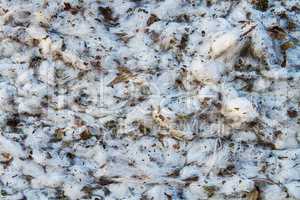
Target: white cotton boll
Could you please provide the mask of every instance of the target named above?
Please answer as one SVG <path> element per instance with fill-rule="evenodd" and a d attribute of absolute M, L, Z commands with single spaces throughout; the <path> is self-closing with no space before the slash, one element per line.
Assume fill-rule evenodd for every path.
<path fill-rule="evenodd" d="M 65 52 L 61 52 L 62 57 L 64 61 L 65 62 L 70 63 L 75 67 L 82 70 L 86 70 L 90 67 L 88 65 L 84 65 L 82 61 L 82 60 L 79 59 L 77 55 L 70 51 L 63 51 Z M 52 47 L 51 48 L 52 50 Z"/>
<path fill-rule="evenodd" d="M 31 82 L 31 81 L 33 78 L 33 72 L 32 70 L 28 70 L 26 71 L 22 71 L 18 72 L 16 83 L 18 85 L 23 85 L 27 83 Z"/>
<path fill-rule="evenodd" d="M 279 181 L 279 182 L 284 183 L 294 180 L 296 180 L 300 179 L 300 171 L 299 167 L 291 168 L 293 167 L 284 167 L 274 178 Z M 285 166 L 289 164 L 288 163 L 284 163 L 281 165 Z"/>
<path fill-rule="evenodd" d="M 300 183 L 299 181 L 295 182 L 297 181 L 293 182 L 292 182 L 285 185 L 287 189 L 289 194 L 295 198 L 298 199 L 300 199 Z"/>
<path fill-rule="evenodd" d="M 203 100 L 207 98 L 217 99 L 218 97 L 218 88 L 216 88 L 212 85 L 206 85 L 208 86 L 204 86 L 203 89 L 202 87 L 198 94 L 198 98 L 201 100 Z"/>
<path fill-rule="evenodd" d="M 10 79 L 15 78 L 17 73 L 16 72 L 17 67 L 21 65 L 17 64 L 19 65 L 11 64 L 7 59 L 8 58 L 4 58 L 3 60 L 5 63 L 0 63 L 0 73 L 3 77 L 10 78 Z M 8 61 L 6 62 L 5 60 L 6 60 Z"/>
<path fill-rule="evenodd" d="M 58 39 L 60 40 L 53 41 L 51 45 L 51 50 L 55 52 L 56 51 L 60 51 L 63 45 L 64 44 L 62 39 Z"/>
<path fill-rule="evenodd" d="M 149 199 L 158 200 L 165 200 L 166 198 L 166 195 L 165 194 L 168 190 L 167 186 L 163 185 L 159 185 L 157 186 L 153 186 L 147 193 L 147 197 L 151 198 Z M 163 198 L 164 196 L 165 198 Z"/>
<path fill-rule="evenodd" d="M 55 69 L 53 65 L 52 65 L 47 61 L 43 61 L 40 66 L 39 69 L 39 76 L 40 80 L 50 85 L 54 85 L 55 83 Z"/>
<path fill-rule="evenodd" d="M 44 24 L 48 24 L 49 20 L 49 17 L 46 16 L 45 13 L 42 12 L 42 11 L 38 11 L 33 14 L 33 15 L 36 22 L 42 23 Z"/>
<path fill-rule="evenodd" d="M 35 188 L 42 188 L 46 186 L 47 187 L 58 187 L 62 185 L 64 181 L 65 177 L 65 176 L 59 173 L 52 172 L 54 173 L 49 173 L 41 175 L 33 179 L 32 180 L 32 187 Z"/>
<path fill-rule="evenodd" d="M 100 167 L 104 165 L 106 162 L 107 156 L 105 151 L 99 146 L 98 146 L 94 148 L 94 154 L 93 159 L 97 162 Z"/>
<path fill-rule="evenodd" d="M 0 147 L 1 147 L 0 151 L 3 152 L 9 153 L 11 156 L 17 158 L 26 156 L 22 148 L 19 143 L 12 141 L 6 138 L 1 135 L 0 136 Z"/>
<path fill-rule="evenodd" d="M 189 191 L 194 195 L 197 196 L 197 199 L 208 199 L 208 195 L 206 189 L 205 191 L 205 187 L 202 187 L 204 186 L 195 182 L 193 183 L 191 183 L 189 187 Z"/>
<path fill-rule="evenodd" d="M 216 140 L 212 139 L 206 139 L 208 140 L 199 141 L 198 143 L 194 143 L 188 151 L 187 154 L 187 162 L 189 163 L 194 162 L 198 162 L 203 163 L 201 162 L 206 162 L 208 155 L 214 151 L 216 143 Z"/>
<path fill-rule="evenodd" d="M 161 108 L 160 110 L 160 114 L 167 118 L 167 120 L 170 120 L 175 119 L 176 115 L 174 112 L 169 109 L 164 107 L 165 108 Z"/>
<path fill-rule="evenodd" d="M 270 185 L 266 184 L 265 188 L 264 186 L 262 193 L 261 191 L 262 199 L 267 200 L 271 199 L 274 200 L 281 200 L 286 199 L 286 195 L 287 196 L 285 192 L 277 185 Z"/>
<path fill-rule="evenodd" d="M 128 188 L 129 185 L 126 183 L 122 183 L 118 184 L 110 184 L 108 188 L 110 191 L 114 191 L 114 193 L 110 195 L 113 199 L 127 199 L 126 197 L 130 195 Z"/>
<path fill-rule="evenodd" d="M 76 147 L 76 152 L 74 153 L 78 156 L 87 158 L 92 159 L 100 166 L 98 167 L 103 166 L 106 162 L 106 157 L 107 157 L 106 153 L 102 147 L 98 145 L 97 145 L 92 148 L 84 148 L 80 146 Z"/>
<path fill-rule="evenodd" d="M 278 80 L 282 79 L 285 80 L 288 78 L 288 73 L 287 69 L 283 68 L 279 66 L 277 66 L 269 70 L 261 70 L 261 72 L 266 78 Z"/>
<path fill-rule="evenodd" d="M 200 172 L 199 173 L 199 168 L 193 165 L 188 165 L 190 166 L 185 166 L 185 167 L 181 169 L 180 173 L 180 177 L 183 179 L 190 178 L 188 177 L 198 176 Z"/>
<path fill-rule="evenodd" d="M 1 177 L 1 182 L 7 186 L 13 187 L 16 190 L 23 190 L 27 188 L 28 186 L 28 184 L 26 180 L 20 176 L 15 175 L 14 177 L 15 173 L 8 173 Z M 9 200 L 10 199 L 15 199 L 10 196 Z M 5 198 L 1 198 L 1 200 L 3 199 L 7 199 Z M 0 197 L 3 197 L 2 194 Z"/>
<path fill-rule="evenodd" d="M 220 56 L 227 51 L 234 53 L 234 47 L 235 49 L 237 45 L 238 47 L 238 43 L 240 36 L 240 35 L 238 31 L 230 31 L 230 32 L 219 34 L 220 36 L 215 39 L 212 44 L 211 49 L 211 56 L 214 58 L 216 58 Z"/>
<path fill-rule="evenodd" d="M 18 112 L 21 113 L 39 114 L 41 111 L 41 98 L 32 96 L 29 100 L 29 98 L 22 98 L 18 99 L 19 104 L 18 107 Z"/>
<path fill-rule="evenodd" d="M 51 100 L 56 103 L 56 105 L 55 103 L 57 109 L 62 109 L 66 106 L 71 103 L 70 98 L 67 98 L 70 96 L 66 95 L 58 95 L 56 96 Z"/>
<path fill-rule="evenodd" d="M 13 111 L 14 107 L 13 106 L 13 102 L 14 96 L 16 92 L 14 88 L 14 87 L 11 86 L 6 84 L 0 84 L 0 111 L 6 111 L 8 112 Z"/>
<path fill-rule="evenodd" d="M 143 103 L 140 105 L 136 106 L 130 111 L 128 113 L 125 120 L 124 121 L 125 124 L 131 124 L 132 122 L 142 120 L 148 124 L 152 121 L 149 115 L 147 114 L 151 113 L 150 108 L 151 108 L 149 104 L 147 103 Z"/>
<path fill-rule="evenodd" d="M 221 80 L 222 74 L 223 73 L 225 68 L 223 64 L 219 62 L 212 62 L 214 61 L 207 62 L 203 62 L 200 58 L 196 58 L 196 59 L 192 61 L 191 66 L 191 70 L 192 74 L 196 80 L 201 81 L 205 83 L 216 83 Z"/>
<path fill-rule="evenodd" d="M 240 173 L 245 175 L 245 177 L 250 178 L 254 178 L 258 175 L 256 174 L 259 174 L 261 169 L 257 166 L 255 166 L 251 164 L 246 164 L 242 166 L 244 167 L 239 170 Z"/>
<path fill-rule="evenodd" d="M 85 194 L 83 193 L 85 192 L 81 191 L 83 187 L 83 186 L 77 183 L 65 183 L 63 187 L 64 194 L 69 198 L 72 200 L 74 200 L 81 199 L 81 197 Z"/>
<path fill-rule="evenodd" d="M 296 133 L 294 132 L 289 132 L 287 129 L 286 133 L 281 135 L 281 137 L 276 140 L 275 145 L 276 149 L 295 148 L 297 148 L 299 144 L 298 143 L 296 139 Z"/>
<path fill-rule="evenodd" d="M 221 169 L 225 169 L 228 165 L 229 155 L 229 151 L 228 147 L 224 146 L 221 150 L 216 150 L 206 159 L 205 166 L 206 166 L 204 171 L 207 173 L 210 171 L 213 171 L 217 173 Z"/>
<path fill-rule="evenodd" d="M 254 82 L 253 90 L 256 91 L 263 91 L 269 88 L 271 84 L 271 81 L 261 78 L 259 79 L 258 80 Z"/>
<path fill-rule="evenodd" d="M 29 98 L 31 98 L 33 95 L 33 99 L 38 97 L 42 97 L 48 94 L 48 90 L 49 91 L 45 84 L 37 84 L 33 82 L 31 83 L 26 83 L 22 88 L 18 90 L 18 94 L 19 96 L 23 96 Z"/>
<path fill-rule="evenodd" d="M 242 123 L 244 122 L 248 122 L 254 119 L 258 116 L 258 114 L 256 110 L 252 104 L 247 98 L 243 97 L 237 97 L 235 98 L 227 98 L 224 103 L 224 106 L 223 111 L 222 111 L 226 118 L 233 120 L 233 121 L 238 123 L 238 122 Z"/>
<path fill-rule="evenodd" d="M 46 37 L 47 35 L 46 31 L 42 27 L 33 25 L 27 28 L 28 35 L 29 34 L 32 38 L 37 39 L 42 39 Z"/>
<path fill-rule="evenodd" d="M 0 55 L 4 57 L 8 57 L 12 56 L 15 52 L 18 47 L 19 49 L 19 45 L 10 41 L 6 39 L 5 39 L 1 42 L 0 47 Z"/>
<path fill-rule="evenodd" d="M 241 178 L 237 176 L 234 176 L 231 178 L 226 179 L 226 180 L 223 186 L 220 190 L 220 192 L 225 194 L 226 195 L 227 195 L 244 192 L 248 192 L 252 191 L 254 187 L 254 183 L 252 180 L 246 179 L 241 179 Z"/>
<path fill-rule="evenodd" d="M 172 16 L 176 16 L 179 13 L 180 9 L 179 9 L 182 3 L 180 0 L 165 0 L 167 1 L 163 1 L 160 5 L 155 11 L 155 15 L 156 13 L 158 17 L 162 19 L 163 18 L 168 18 Z"/>
<path fill-rule="evenodd" d="M 48 38 L 42 39 L 39 44 L 39 46 L 42 50 L 43 55 L 46 56 L 49 54 L 50 54 L 51 50 L 51 40 L 48 36 Z"/>
<path fill-rule="evenodd" d="M 44 165 L 46 164 L 48 159 L 47 158 L 46 153 L 36 150 L 33 150 L 32 157 L 35 162 L 39 164 Z"/>
<path fill-rule="evenodd" d="M 256 141 L 256 136 L 254 132 L 239 131 L 235 133 L 232 136 L 232 140 L 238 142 L 252 142 Z"/>
<path fill-rule="evenodd" d="M 180 167 L 184 166 L 185 161 L 185 157 L 181 154 L 177 152 L 175 152 L 171 150 L 167 150 L 165 153 L 164 158 L 165 156 L 165 161 L 164 159 L 165 165 L 172 167 Z"/>
<path fill-rule="evenodd" d="M 35 163 L 36 162 L 28 161 L 23 161 L 20 163 L 23 168 L 23 172 L 25 175 L 29 175 L 34 177 L 38 177 L 44 174 L 44 172 L 42 166 Z"/>

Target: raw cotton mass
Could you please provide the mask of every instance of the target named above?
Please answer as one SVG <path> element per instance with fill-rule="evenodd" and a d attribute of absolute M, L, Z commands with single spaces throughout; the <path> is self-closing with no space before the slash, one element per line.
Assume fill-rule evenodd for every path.
<path fill-rule="evenodd" d="M 0 0 L 0 199 L 7 200 L 204 200 L 295 200 L 300 198 L 300 1 L 294 0 L 87 0 Z"/>

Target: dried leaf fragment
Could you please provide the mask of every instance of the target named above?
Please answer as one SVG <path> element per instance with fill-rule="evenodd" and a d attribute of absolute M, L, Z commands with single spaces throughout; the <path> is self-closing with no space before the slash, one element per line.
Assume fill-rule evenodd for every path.
<path fill-rule="evenodd" d="M 178 130 L 173 129 L 170 131 L 170 135 L 175 139 L 179 140 L 183 140 L 184 134 L 183 132 Z"/>
<path fill-rule="evenodd" d="M 101 15 L 103 16 L 104 20 L 105 20 L 111 23 L 112 22 L 114 22 L 118 19 L 113 17 L 113 12 L 111 8 L 109 7 L 99 7 L 98 10 L 99 10 Z"/>
<path fill-rule="evenodd" d="M 183 34 L 181 38 L 180 44 L 178 46 L 179 49 L 184 50 L 187 46 L 188 38 L 188 34 Z"/>
<path fill-rule="evenodd" d="M 269 35 L 274 39 L 280 40 L 285 39 L 287 35 L 286 33 L 281 27 L 277 26 L 272 26 L 274 27 L 269 27 L 267 31 L 268 31 Z"/>
<path fill-rule="evenodd" d="M 288 109 L 290 110 L 287 110 L 287 113 L 290 118 L 296 118 L 298 114 L 296 110 L 292 109 Z"/>
<path fill-rule="evenodd" d="M 128 68 L 119 66 L 118 68 L 118 72 L 116 77 L 107 85 L 109 86 L 113 86 L 119 83 L 128 81 L 129 80 L 134 77 L 134 76 L 130 70 Z"/>
<path fill-rule="evenodd" d="M 284 43 L 280 46 L 281 48 L 281 49 L 285 51 L 289 49 L 289 48 L 293 48 L 294 47 L 294 43 L 291 41 L 289 41 Z"/>
<path fill-rule="evenodd" d="M 151 14 L 147 21 L 147 26 L 149 26 L 154 23 L 160 20 L 155 14 Z"/>
<path fill-rule="evenodd" d="M 54 134 L 54 138 L 52 140 L 53 142 L 57 142 L 62 140 L 64 136 L 64 131 L 65 133 L 64 129 L 58 128 L 60 129 L 56 129 Z"/>
<path fill-rule="evenodd" d="M 269 4 L 268 0 L 253 0 L 252 3 L 255 4 L 256 8 L 261 11 L 266 11 L 268 9 L 269 5 Z"/>
<path fill-rule="evenodd" d="M 66 2 L 64 4 L 64 10 L 67 11 L 71 12 L 72 15 L 74 15 L 78 13 L 80 9 L 79 7 L 72 7 L 70 3 Z"/>
<path fill-rule="evenodd" d="M 255 189 L 249 193 L 248 196 L 248 200 L 258 200 L 260 196 L 260 194 L 258 190 L 256 189 Z"/>
<path fill-rule="evenodd" d="M 111 184 L 118 183 L 118 182 L 114 180 L 109 177 L 103 177 L 105 176 L 101 177 L 97 180 L 97 183 L 102 186 L 110 185 Z"/>
<path fill-rule="evenodd" d="M 3 163 L 10 163 L 8 162 L 12 161 L 13 158 L 10 153 L 4 152 L 2 154 L 1 152 L 1 157 L 0 162 Z"/>
<path fill-rule="evenodd" d="M 85 140 L 87 140 L 91 138 L 92 136 L 92 135 L 88 129 L 84 130 L 80 135 L 80 139 Z"/>
<path fill-rule="evenodd" d="M 208 196 L 208 197 L 212 197 L 216 191 L 218 189 L 214 186 L 203 186 L 203 188 L 206 192 Z"/>

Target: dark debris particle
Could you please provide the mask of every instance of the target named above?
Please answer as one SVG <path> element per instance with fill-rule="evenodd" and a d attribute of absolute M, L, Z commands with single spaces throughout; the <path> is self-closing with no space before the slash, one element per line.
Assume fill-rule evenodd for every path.
<path fill-rule="evenodd" d="M 291 118 L 296 118 L 298 115 L 297 111 L 292 109 L 291 107 L 288 111 L 287 109 L 287 115 Z"/>
<path fill-rule="evenodd" d="M 113 12 L 111 8 L 107 7 L 100 7 L 98 8 L 100 12 L 100 13 L 106 21 L 111 22 L 116 21 L 116 18 L 113 17 Z"/>
<path fill-rule="evenodd" d="M 13 115 L 13 117 L 8 119 L 7 122 L 7 126 L 9 126 L 13 128 L 16 128 L 20 122 L 19 116 L 17 115 Z"/>
<path fill-rule="evenodd" d="M 190 17 L 186 14 L 182 14 L 177 16 L 176 17 L 175 21 L 181 23 L 185 22 L 189 22 L 190 21 Z"/>
<path fill-rule="evenodd" d="M 179 45 L 178 46 L 179 49 L 183 50 L 187 47 L 188 39 L 188 34 L 183 34 Z"/>
<path fill-rule="evenodd" d="M 189 183 L 196 182 L 200 179 L 199 178 L 198 176 L 193 176 L 189 177 L 183 180 L 185 182 L 189 184 Z"/>
<path fill-rule="evenodd" d="M 150 134 L 151 130 L 150 128 L 145 126 L 146 125 L 140 124 L 139 126 L 139 130 L 142 134 L 146 135 Z"/>
<path fill-rule="evenodd" d="M 69 151 L 66 155 L 68 158 L 72 160 L 76 157 L 75 154 L 74 154 L 70 152 Z"/>
<path fill-rule="evenodd" d="M 87 129 L 80 134 L 80 138 L 83 140 L 87 140 L 91 138 L 92 136 L 92 135 L 88 129 Z"/>
<path fill-rule="evenodd" d="M 70 13 L 73 15 L 74 15 L 78 13 L 80 9 L 79 7 L 72 7 L 70 3 L 65 2 L 64 5 L 64 11 L 72 12 Z"/>
<path fill-rule="evenodd" d="M 289 19 L 287 27 L 289 31 L 293 31 L 297 28 L 297 24 L 294 22 L 290 20 Z"/>
<path fill-rule="evenodd" d="M 103 187 L 104 194 L 105 196 L 109 196 L 111 193 L 111 192 L 107 187 Z"/>
<path fill-rule="evenodd" d="M 36 68 L 41 64 L 42 60 L 42 58 L 37 56 L 33 56 L 35 57 L 32 57 L 29 64 L 29 68 L 35 69 Z"/>
<path fill-rule="evenodd" d="M 257 9 L 261 11 L 267 11 L 267 10 L 269 7 L 269 1 L 267 0 L 254 0 L 254 5 L 255 3 L 256 9 Z"/>
<path fill-rule="evenodd" d="M 216 191 L 218 189 L 214 186 L 203 186 L 203 188 L 206 192 L 208 196 L 208 197 L 212 197 Z"/>
<path fill-rule="evenodd" d="M 72 7 L 70 3 L 65 2 L 64 5 L 64 10 L 68 11 L 68 10 L 72 9 Z"/>
<path fill-rule="evenodd" d="M 151 14 L 147 21 L 147 26 L 149 26 L 154 23 L 160 20 L 155 14 Z"/>
<path fill-rule="evenodd" d="M 281 40 L 285 39 L 287 36 L 287 35 L 283 28 L 282 28 L 278 26 L 271 26 L 273 27 L 269 27 L 267 30 L 271 38 L 272 37 L 274 39 Z"/>
<path fill-rule="evenodd" d="M 51 138 L 51 142 L 58 142 L 62 140 L 65 134 L 63 129 L 56 129 L 52 139 Z"/>
<path fill-rule="evenodd" d="M 112 179 L 108 177 L 100 177 L 97 181 L 97 182 L 99 185 L 104 186 L 117 183 L 119 182 L 115 181 Z"/>

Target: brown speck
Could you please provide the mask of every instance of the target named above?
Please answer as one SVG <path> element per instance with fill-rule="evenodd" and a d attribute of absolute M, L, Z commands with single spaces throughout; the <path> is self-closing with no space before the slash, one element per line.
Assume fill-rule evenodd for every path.
<path fill-rule="evenodd" d="M 281 27 L 277 26 L 271 26 L 273 27 L 269 27 L 268 30 L 267 30 L 271 38 L 272 37 L 274 39 L 281 40 L 285 39 L 287 35 L 286 33 Z"/>
<path fill-rule="evenodd" d="M 147 21 L 147 26 L 149 26 L 154 23 L 160 20 L 155 14 L 151 14 Z"/>
<path fill-rule="evenodd" d="M 113 12 L 111 8 L 109 7 L 99 7 L 100 14 L 102 15 L 105 20 L 109 22 L 113 22 L 117 20 L 118 19 L 113 17 Z"/>
<path fill-rule="evenodd" d="M 256 8 L 261 11 L 267 11 L 268 7 L 269 7 L 269 3 L 268 0 L 253 0 L 252 3 L 255 4 Z"/>
<path fill-rule="evenodd" d="M 183 34 L 179 45 L 178 46 L 179 49 L 184 50 L 186 48 L 188 40 L 188 34 Z"/>
<path fill-rule="evenodd" d="M 287 114 L 290 118 L 294 118 L 297 117 L 298 114 L 296 110 L 293 110 L 291 107 L 288 111 L 287 109 Z"/>
<path fill-rule="evenodd" d="M 87 129 L 80 134 L 80 138 L 83 140 L 87 140 L 91 138 L 92 136 L 89 130 Z"/>
<path fill-rule="evenodd" d="M 100 177 L 97 181 L 98 184 L 102 186 L 104 186 L 112 184 L 117 183 L 117 181 L 115 181 L 108 177 Z"/>
<path fill-rule="evenodd" d="M 70 3 L 65 2 L 64 5 L 64 10 L 67 11 L 71 12 L 72 15 L 74 15 L 78 13 L 80 9 L 79 7 L 72 7 Z"/>
<path fill-rule="evenodd" d="M 41 63 L 42 62 L 42 58 L 40 57 L 39 57 L 35 56 L 37 57 L 32 57 L 29 64 L 29 68 L 33 68 L 34 69 L 38 67 Z"/>
<path fill-rule="evenodd" d="M 285 51 L 289 49 L 290 48 L 294 47 L 294 43 L 291 41 L 289 41 L 284 43 L 280 46 L 283 51 Z"/>

